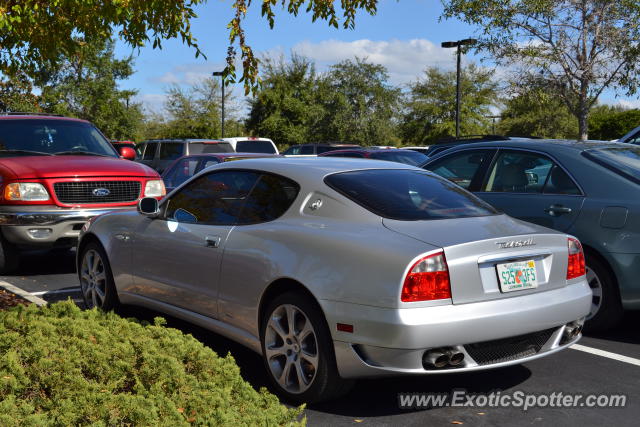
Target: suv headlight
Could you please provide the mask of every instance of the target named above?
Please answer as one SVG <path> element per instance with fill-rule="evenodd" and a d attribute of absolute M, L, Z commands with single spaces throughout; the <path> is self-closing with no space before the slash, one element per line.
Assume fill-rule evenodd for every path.
<path fill-rule="evenodd" d="M 39 183 L 12 183 L 5 186 L 4 196 L 6 200 L 23 201 L 46 201 L 50 199 L 50 197 L 45 187 Z"/>
<path fill-rule="evenodd" d="M 162 180 L 150 180 L 146 182 L 144 194 L 145 197 L 161 197 L 166 194 L 166 190 L 164 184 Z"/>

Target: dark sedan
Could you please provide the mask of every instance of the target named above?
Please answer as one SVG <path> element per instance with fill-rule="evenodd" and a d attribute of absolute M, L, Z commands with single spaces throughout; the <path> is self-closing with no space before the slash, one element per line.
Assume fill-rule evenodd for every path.
<path fill-rule="evenodd" d="M 361 158 L 365 158 L 397 162 L 407 164 L 413 166 L 417 166 L 425 162 L 429 158 L 425 155 L 416 151 L 396 149 L 394 148 L 386 149 L 364 148 L 353 148 L 351 149 L 335 150 L 319 154 L 318 157 L 338 157 Z"/>
<path fill-rule="evenodd" d="M 276 155 L 252 153 L 239 153 L 234 152 L 230 153 L 216 153 L 187 155 L 177 159 L 165 169 L 162 176 L 167 192 L 168 193 L 202 170 L 208 167 L 219 163 L 244 159 L 251 158 L 274 157 L 280 157 Z"/>
<path fill-rule="evenodd" d="M 469 190 L 511 216 L 577 236 L 583 244 L 586 258 L 588 280 L 593 292 L 592 308 L 587 323 L 592 330 L 606 329 L 616 324 L 620 319 L 624 309 L 640 309 L 640 184 L 640 147 L 628 146 L 613 143 L 537 140 L 475 143 L 453 148 L 428 160 L 423 166 Z"/>

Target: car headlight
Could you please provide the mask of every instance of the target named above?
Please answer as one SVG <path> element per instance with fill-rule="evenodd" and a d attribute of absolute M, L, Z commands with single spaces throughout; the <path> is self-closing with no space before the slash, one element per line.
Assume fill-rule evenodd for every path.
<path fill-rule="evenodd" d="M 39 183 L 12 183 L 5 186 L 4 197 L 6 200 L 23 201 L 46 201 L 50 199 L 49 194 L 44 186 Z"/>
<path fill-rule="evenodd" d="M 145 191 L 144 193 L 145 197 L 161 197 L 166 194 L 166 190 L 164 184 L 162 180 L 150 180 L 146 182 Z"/>

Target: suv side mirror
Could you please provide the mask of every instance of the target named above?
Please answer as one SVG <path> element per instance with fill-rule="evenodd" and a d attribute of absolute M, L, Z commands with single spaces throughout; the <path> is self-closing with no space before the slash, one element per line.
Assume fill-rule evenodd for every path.
<path fill-rule="evenodd" d="M 152 197 L 144 197 L 138 202 L 137 209 L 139 213 L 146 216 L 150 218 L 156 218 L 159 214 L 159 204 L 157 199 Z"/>
<path fill-rule="evenodd" d="M 120 147 L 119 151 L 121 158 L 128 160 L 135 160 L 136 158 L 136 154 L 135 150 L 130 147 Z"/>

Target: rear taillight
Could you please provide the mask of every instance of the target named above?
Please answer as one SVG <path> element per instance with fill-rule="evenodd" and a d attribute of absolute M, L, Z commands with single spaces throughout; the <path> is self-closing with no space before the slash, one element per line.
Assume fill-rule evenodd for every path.
<path fill-rule="evenodd" d="M 401 296 L 402 302 L 408 302 L 434 300 L 451 298 L 451 293 L 449 275 L 444 253 L 442 251 L 425 257 L 416 262 L 410 269 L 404 281 Z"/>
<path fill-rule="evenodd" d="M 568 256 L 567 277 L 566 275 L 567 280 L 573 279 L 581 276 L 585 275 L 586 270 L 585 265 L 585 260 L 583 251 L 581 243 L 576 239 L 568 238 Z"/>

